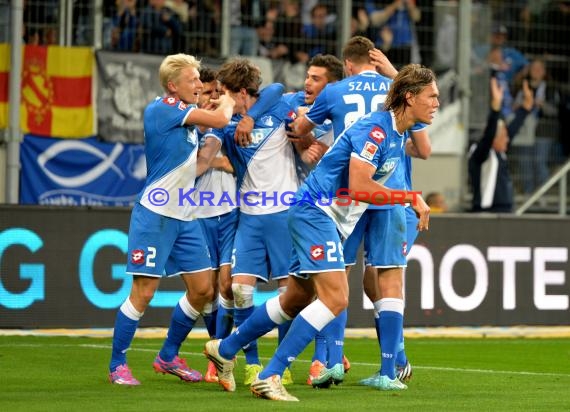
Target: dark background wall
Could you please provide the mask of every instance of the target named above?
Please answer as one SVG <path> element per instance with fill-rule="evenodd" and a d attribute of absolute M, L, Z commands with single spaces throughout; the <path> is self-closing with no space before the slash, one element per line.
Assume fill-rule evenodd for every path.
<path fill-rule="evenodd" d="M 410 253 L 406 279 L 406 326 L 531 325 L 570 325 L 569 303 L 570 289 L 568 255 L 570 220 L 543 216 L 519 218 L 508 216 L 443 215 L 433 216 L 429 232 L 422 233 Z M 99 328 L 112 327 L 117 309 L 129 293 L 131 278 L 125 274 L 127 239 L 130 210 L 126 208 L 88 208 L 0 206 L 0 328 Z M 162 280 L 159 290 L 141 322 L 141 326 L 168 326 L 171 309 L 183 292 L 182 280 L 176 278 Z M 348 327 L 372 327 L 371 305 L 364 299 L 361 286 L 362 265 L 357 265 L 350 274 L 351 291 Z M 273 288 L 272 284 L 260 287 L 262 292 Z"/>

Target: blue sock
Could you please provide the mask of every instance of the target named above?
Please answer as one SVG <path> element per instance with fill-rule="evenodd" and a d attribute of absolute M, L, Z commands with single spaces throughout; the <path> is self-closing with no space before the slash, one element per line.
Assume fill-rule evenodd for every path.
<path fill-rule="evenodd" d="M 381 353 L 381 347 L 380 328 L 380 319 L 378 313 L 375 313 L 375 317 L 374 319 L 376 332 L 378 343 L 378 347 L 380 351 L 379 356 L 379 364 L 381 365 L 382 360 Z"/>
<path fill-rule="evenodd" d="M 277 326 L 278 332 L 278 344 L 280 344 L 290 328 L 292 322 L 293 321 L 289 320 Z"/>
<path fill-rule="evenodd" d="M 287 334 L 282 342 L 278 347 L 274 355 L 271 359 L 268 364 L 259 375 L 259 379 L 265 379 L 273 375 L 282 375 L 284 371 L 290 364 L 306 347 L 314 338 L 318 331 L 299 314 L 292 322 L 290 330 Z"/>
<path fill-rule="evenodd" d="M 203 315 L 203 319 L 207 330 L 210 337 L 215 337 L 216 335 L 217 317 L 218 309 L 215 310 L 209 313 L 204 313 Z"/>
<path fill-rule="evenodd" d="M 231 334 L 227 338 L 223 339 L 220 345 L 219 350 L 220 355 L 227 359 L 232 359 L 243 346 L 247 345 L 250 341 L 254 340 L 275 328 L 278 325 L 270 318 L 266 308 L 266 303 L 262 303 L 264 304 L 256 308 L 246 322 L 242 324 Z"/>
<path fill-rule="evenodd" d="M 381 333 L 381 354 L 382 358 L 380 374 L 382 375 L 386 375 L 391 379 L 395 379 L 395 363 L 400 341 L 401 332 L 403 327 L 403 315 L 397 312 L 389 311 L 381 311 L 379 316 Z"/>
<path fill-rule="evenodd" d="M 400 337 L 400 341 L 398 347 L 398 351 L 396 359 L 396 365 L 403 366 L 407 364 L 408 360 L 405 351 L 404 338 L 403 329 Z"/>
<path fill-rule="evenodd" d="M 320 362 L 324 365 L 326 365 L 327 359 L 327 349 L 326 338 L 322 332 L 318 332 L 315 337 L 315 348 L 313 356 L 312 361 L 318 360 Z"/>
<path fill-rule="evenodd" d="M 342 365 L 344 338 L 347 316 L 347 310 L 345 309 L 332 321 L 322 330 L 322 334 L 325 336 L 328 354 L 326 366 L 331 369 L 334 365 L 341 363 Z"/>
<path fill-rule="evenodd" d="M 179 302 L 174 309 L 171 318 L 171 323 L 168 331 L 167 336 L 159 353 L 160 358 L 164 361 L 168 362 L 172 361 L 179 352 L 180 347 L 194 326 L 196 319 L 193 319 L 186 315 L 182 309 Z"/>
<path fill-rule="evenodd" d="M 216 323 L 216 333 L 215 337 L 218 339 L 223 339 L 230 335 L 233 325 L 233 316 L 234 308 L 228 309 L 220 305 L 217 310 Z"/>
<path fill-rule="evenodd" d="M 112 346 L 112 355 L 110 363 L 110 371 L 114 371 L 116 367 L 126 363 L 126 352 L 130 345 L 133 339 L 139 322 L 138 320 L 134 320 L 128 317 L 119 309 L 116 318 L 113 335 Z"/>
<path fill-rule="evenodd" d="M 245 345 L 242 348 L 244 352 L 246 360 L 246 364 L 260 364 L 257 347 L 257 340 L 253 339 Z M 251 306 L 247 308 L 234 308 L 234 321 L 237 328 L 239 328 L 251 315 L 255 311 L 255 306 Z"/>

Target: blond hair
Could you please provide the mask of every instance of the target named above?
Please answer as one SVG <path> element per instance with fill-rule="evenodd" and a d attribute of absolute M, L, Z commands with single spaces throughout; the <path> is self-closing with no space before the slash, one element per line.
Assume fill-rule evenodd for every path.
<path fill-rule="evenodd" d="M 168 83 L 171 81 L 176 81 L 183 69 L 187 67 L 192 67 L 198 70 L 200 69 L 200 61 L 195 58 L 194 56 L 182 53 L 167 56 L 162 62 L 159 68 L 159 77 L 160 83 L 163 89 L 168 93 Z"/>

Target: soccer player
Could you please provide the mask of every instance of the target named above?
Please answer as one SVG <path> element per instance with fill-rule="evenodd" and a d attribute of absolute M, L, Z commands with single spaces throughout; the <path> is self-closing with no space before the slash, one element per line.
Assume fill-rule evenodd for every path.
<path fill-rule="evenodd" d="M 348 234 L 365 207 L 353 207 L 352 200 L 357 198 L 362 202 L 382 203 L 397 196 L 405 203 L 410 203 L 419 216 L 418 230 L 427 230 L 429 225 L 429 208 L 416 192 L 390 189 L 378 182 L 397 167 L 393 159 L 399 159 L 408 129 L 417 122 L 430 124 L 439 105 L 434 72 L 420 65 L 407 65 L 396 76 L 385 103 L 386 111 L 375 111 L 363 117 L 346 129 L 322 158 L 295 196 L 296 201 L 289 211 L 289 226 L 295 247 L 293 254 L 300 263 L 295 275 L 290 275 L 286 294 L 270 299 L 257 309 L 241 328 L 222 341 L 214 340 L 206 344 L 205 355 L 217 364 L 220 382 L 231 382 L 233 378 L 233 357 L 243 343 L 266 333 L 277 325 L 295 317 L 290 329 L 267 366 L 262 370 L 251 386 L 251 391 L 257 396 L 273 400 L 294 401 L 299 400 L 288 393 L 281 383 L 281 374 L 315 336 L 320 331 L 346 308 L 348 303 L 348 285 L 339 233 Z M 333 215 L 324 196 L 340 190 L 349 191 L 344 215 Z M 407 388 L 394 375 L 394 364 L 390 372 L 390 362 L 382 363 L 384 390 L 398 390 Z M 385 295 L 386 299 L 401 297 L 402 269 L 391 277 L 392 286 Z M 396 344 L 383 341 L 383 351 L 395 358 Z M 394 214 L 394 225 L 402 234 L 404 213 Z M 390 313 L 394 323 L 403 323 L 403 318 L 396 310 Z M 358 208 L 358 213 L 351 212 Z"/>
<path fill-rule="evenodd" d="M 218 149 L 211 168 L 197 179 L 193 199 L 198 206 L 195 215 L 199 220 L 207 242 L 213 269 L 214 300 L 204 307 L 203 316 L 210 338 L 223 338 L 229 335 L 233 326 L 233 316 L 234 306 L 231 276 L 231 258 L 234 239 L 239 217 L 236 196 L 237 190 L 233 167 L 225 154 L 226 150 L 218 138 L 210 134 L 201 134 L 200 149 L 209 148 Z M 198 107 L 214 110 L 216 106 L 215 102 L 219 97 L 221 87 L 217 78 L 217 72 L 207 67 L 201 67 L 200 76 L 203 86 L 199 99 Z M 272 84 L 262 90 L 259 99 L 248 111 L 248 116 L 258 117 L 263 112 L 263 108 L 282 96 L 283 88 L 282 84 Z M 217 373 L 214 363 L 210 362 L 203 380 L 210 382 L 218 382 Z M 218 202 L 223 196 L 227 196 L 226 201 Z"/>
<path fill-rule="evenodd" d="M 392 81 L 397 72 L 389 61 L 374 45 L 368 38 L 356 36 L 349 40 L 343 49 L 345 71 L 349 77 L 337 83 L 327 86 L 317 98 L 312 108 L 303 116 L 297 119 L 292 126 L 295 132 L 304 135 L 316 125 L 322 124 L 326 119 L 332 120 L 335 140 L 342 130 L 364 114 L 381 109 Z M 344 312 L 322 332 L 327 343 L 329 370 L 345 360 L 342 354 L 347 313 Z M 358 223 L 351 236 L 345 240 L 343 247 L 347 273 L 356 262 L 357 251 L 363 239 L 372 226 L 379 227 L 378 224 L 370 223 L 368 214 L 374 214 L 373 209 L 385 209 L 391 206 L 370 205 L 370 209 Z M 326 385 L 329 379 L 329 373 L 318 364 L 311 367 L 309 379 L 317 386 Z M 414 137 L 424 141 L 427 137 L 427 133 L 423 131 L 424 125 L 414 125 Z M 384 183 L 389 187 L 394 187 L 390 180 Z M 367 276 L 377 279 L 375 271 Z M 365 274 L 363 281 L 365 285 L 369 282 Z M 376 242 L 370 246 L 380 247 L 380 243 Z M 384 75 L 378 74 L 378 67 Z M 367 255 L 374 252 L 366 250 Z M 319 334 L 317 340 L 323 339 Z M 342 380 L 337 376 L 336 381 Z"/>
<path fill-rule="evenodd" d="M 343 79 L 343 66 L 341 61 L 333 55 L 322 55 L 318 54 L 309 61 L 305 81 L 304 90 L 284 95 L 283 99 L 290 104 L 297 116 L 305 113 L 312 105 L 318 95 L 328 83 Z M 295 159 L 297 174 L 300 183 L 302 183 L 316 163 L 333 142 L 332 124 L 328 121 L 321 126 L 316 127 L 311 133 L 311 138 L 315 137 L 315 142 L 306 147 L 298 138 L 290 139 L 295 147 Z M 325 367 L 327 358 L 325 337 L 318 337 L 315 342 L 315 352 L 311 370 L 319 369 L 314 375 L 317 376 L 320 369 Z M 253 120 L 237 127 L 246 136 L 250 136 L 253 128 Z M 279 324 L 279 341 L 285 336 L 290 323 Z M 282 381 L 284 385 L 293 383 L 288 368 L 284 373 Z M 278 289 L 280 294 L 285 292 L 287 286 L 282 286 Z M 312 384 L 311 376 L 306 383 Z M 242 119 L 240 124 L 246 120 Z"/>
<path fill-rule="evenodd" d="M 287 226 L 287 213 L 288 205 L 281 194 L 297 192 L 298 184 L 295 168 L 293 149 L 285 132 L 285 119 L 291 111 L 291 106 L 282 99 L 277 99 L 272 106 L 254 120 L 251 143 L 245 146 L 234 144 L 234 137 L 238 122 L 248 110 L 258 101 L 261 78 L 260 70 L 246 59 L 235 59 L 223 64 L 218 73 L 218 78 L 222 86 L 222 90 L 236 101 L 235 114 L 230 124 L 222 129 L 215 129 L 206 133 L 206 137 L 212 136 L 222 141 L 237 174 L 237 185 L 239 193 L 240 216 L 233 247 L 231 276 L 234 301 L 234 322 L 238 329 L 254 310 L 253 297 L 257 281 L 267 282 L 271 278 L 277 280 L 278 287 L 284 287 L 287 280 L 292 245 Z M 262 368 L 257 351 L 257 342 L 253 340 L 242 345 L 246 356 L 245 383 L 249 385 Z M 235 382 L 228 383 L 220 380 L 221 385 L 228 384 L 227 390 L 235 390 Z"/>
<path fill-rule="evenodd" d="M 315 100 L 327 84 L 342 80 L 344 68 L 342 63 L 337 57 L 330 55 L 318 55 L 309 60 L 305 83 L 305 90 L 296 93 L 287 95 L 296 111 L 298 116 L 303 115 L 311 108 Z M 300 182 L 304 182 L 310 171 L 334 142 L 334 134 L 331 121 L 326 119 L 321 126 L 316 126 L 311 132 L 310 140 L 308 146 L 302 139 L 296 138 L 291 139 L 296 149 L 296 156 L 297 170 Z M 326 340 L 325 336 L 319 333 L 315 339 L 315 347 L 306 384 L 313 385 L 314 381 L 330 360 L 329 353 L 340 355 L 346 370 L 350 367 L 347 359 L 342 354 L 342 348 L 338 349 L 333 339 Z M 329 345 L 333 350 L 328 350 Z"/>
<path fill-rule="evenodd" d="M 384 272 L 390 274 L 390 266 L 395 265 L 389 258 L 382 254 L 383 243 L 376 241 L 388 235 L 382 223 L 385 213 L 369 208 L 357 224 L 354 230 L 345 243 L 345 257 L 349 255 L 354 263 L 358 247 L 364 236 L 366 258 L 363 281 L 364 292 L 373 304 L 374 310 L 374 320 L 379 346 L 381 342 L 381 326 L 380 315 L 388 301 L 382 301 L 382 283 L 385 277 Z M 417 124 L 412 127 L 410 137 L 406 140 L 405 155 L 398 165 L 401 169 L 399 173 L 404 173 L 405 190 L 412 190 L 411 179 L 411 157 L 426 159 L 431 155 L 431 144 L 428 134 L 424 129 L 425 125 Z M 400 337 L 399 350 L 396 357 L 396 374 L 399 380 L 406 383 L 412 378 L 412 368 L 405 352 L 403 329 Z M 407 255 L 418 235 L 417 225 L 418 219 L 412 208 L 406 206 L 406 241 L 402 248 L 403 255 Z M 371 60 L 379 72 L 385 73 L 392 78 L 398 73 L 384 54 L 378 48 L 370 51 Z M 381 373 L 380 368 L 377 373 L 360 381 L 363 385 L 377 387 L 380 383 Z M 402 183 L 394 176 L 387 180 L 385 184 L 390 188 Z M 381 206 L 377 209 L 388 209 L 390 206 Z M 378 232 L 369 233 L 375 226 Z M 370 238 L 374 239 L 371 243 Z"/>
<path fill-rule="evenodd" d="M 237 203 L 235 199 L 236 187 L 235 177 L 232 173 L 233 170 L 221 147 L 217 152 L 216 159 L 222 161 L 227 160 L 228 170 L 212 167 L 197 179 L 194 200 L 199 206 L 196 210 L 196 216 L 202 228 L 209 249 L 212 269 L 212 282 L 214 289 L 214 300 L 204 306 L 203 316 L 209 336 L 213 338 L 223 338 L 229 334 L 233 325 L 233 297 L 230 289 L 225 284 L 231 283 L 230 270 L 232 247 L 238 220 L 238 212 Z M 210 110 L 214 110 L 216 106 L 215 102 L 220 97 L 220 86 L 217 80 L 217 72 L 207 67 L 201 67 L 200 76 L 203 86 L 199 96 L 198 107 Z M 219 205 L 211 205 L 200 200 L 200 196 L 205 193 L 211 194 L 215 198 L 219 198 L 223 192 L 230 196 L 230 201 Z M 218 382 L 217 373 L 214 363 L 209 362 L 204 378 L 205 382 Z M 206 139 L 202 134 L 200 141 L 200 147 L 212 145 L 220 148 L 220 141 L 214 138 Z M 219 289 L 218 284 L 223 285 Z"/>
<path fill-rule="evenodd" d="M 109 378 L 111 383 L 125 385 L 140 385 L 139 381 L 133 377 L 126 359 L 126 352 L 132 341 L 139 322 L 150 302 L 163 276 L 181 275 L 187 290 L 174 309 L 167 338 L 153 364 L 155 371 L 172 374 L 186 381 L 201 381 L 201 374 L 189 368 L 184 359 L 177 356 L 180 346 L 192 328 L 204 305 L 212 299 L 211 269 L 208 250 L 199 224 L 193 217 L 194 207 L 179 196 L 194 187 L 195 177 L 209 167 L 212 157 L 205 153 L 199 159 L 196 125 L 208 127 L 222 127 L 229 122 L 235 103 L 230 96 L 220 96 L 217 109 L 213 111 L 200 109 L 196 105 L 202 85 L 199 76 L 200 63 L 192 56 L 184 54 L 168 55 L 162 62 L 159 69 L 159 78 L 166 95 L 157 98 L 146 107 L 144 114 L 145 154 L 147 165 L 146 183 L 133 209 L 129 228 L 127 273 L 133 275 L 132 291 L 118 311 L 114 329 Z"/>

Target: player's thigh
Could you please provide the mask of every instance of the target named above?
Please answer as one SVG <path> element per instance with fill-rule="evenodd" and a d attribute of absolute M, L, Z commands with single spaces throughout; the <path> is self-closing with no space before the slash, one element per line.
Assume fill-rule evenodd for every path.
<path fill-rule="evenodd" d="M 344 240 L 343 245 L 343 253 L 346 266 L 352 266 L 356 264 L 358 252 L 360 246 L 364 238 L 364 235 L 368 220 L 368 214 L 366 210 L 358 221 L 352 232 L 348 238 Z"/>
<path fill-rule="evenodd" d="M 178 221 L 174 219 L 157 214 L 147 209 L 138 203 L 134 206 L 131 216 L 128 238 L 128 250 L 127 273 L 135 275 L 162 277 L 165 271 L 165 267 L 172 250 L 175 241 L 178 236 Z"/>
<path fill-rule="evenodd" d="M 271 276 L 273 280 L 287 279 L 289 271 L 289 267 L 291 259 L 292 241 L 288 226 L 288 211 L 261 216 L 264 221 L 265 235 L 265 241 Z"/>
<path fill-rule="evenodd" d="M 208 246 L 204 238 L 203 232 L 201 227 L 197 220 L 191 221 L 179 221 L 179 228 L 178 236 L 175 241 L 169 258 L 165 268 L 168 276 L 186 273 L 194 273 L 204 271 L 211 269 L 211 264 Z"/>
<path fill-rule="evenodd" d="M 218 231 L 219 261 L 219 266 L 231 264 L 232 251 L 239 218 L 239 209 L 235 209 L 230 212 L 220 216 Z"/>
<path fill-rule="evenodd" d="M 201 218 L 197 220 L 199 223 L 203 233 L 204 239 L 208 247 L 210 255 L 211 267 L 214 269 L 218 268 L 220 263 L 219 248 L 219 217 L 215 217 Z"/>
<path fill-rule="evenodd" d="M 345 262 L 342 252 L 342 244 L 336 227 L 333 221 L 321 210 L 316 207 L 306 203 L 301 203 L 290 208 L 288 216 L 289 228 L 295 250 L 299 260 L 299 274 L 314 274 L 329 271 L 344 271 Z"/>
<path fill-rule="evenodd" d="M 250 215 L 241 213 L 234 241 L 232 253 L 232 276 L 252 275 L 266 282 L 269 276 L 264 237 L 264 232 L 263 223 L 257 215 Z"/>
<path fill-rule="evenodd" d="M 405 267 L 407 246 L 406 241 L 406 225 L 404 208 L 401 206 L 396 206 L 392 208 L 371 210 L 370 219 L 367 231 L 365 235 L 364 245 L 366 253 L 366 265 L 378 268 L 395 267 Z"/>
<path fill-rule="evenodd" d="M 419 220 L 415 212 L 411 206 L 405 207 L 406 227 L 406 232 L 407 254 L 414 244 L 416 240 L 419 233 L 417 227 Z"/>

